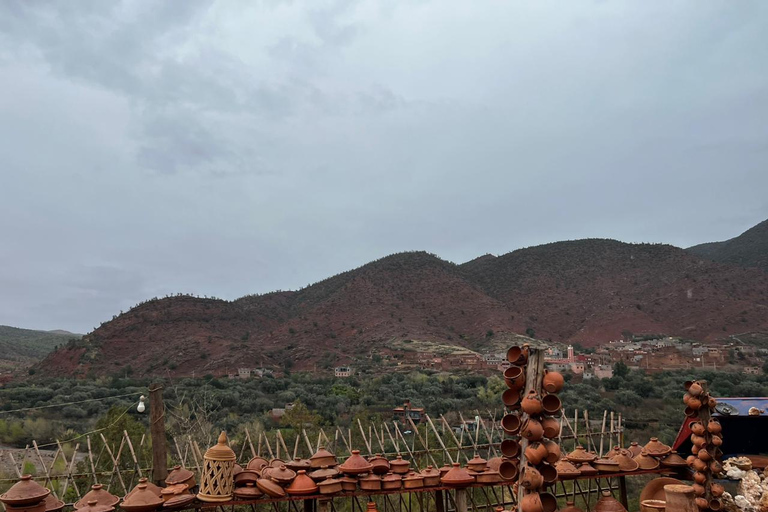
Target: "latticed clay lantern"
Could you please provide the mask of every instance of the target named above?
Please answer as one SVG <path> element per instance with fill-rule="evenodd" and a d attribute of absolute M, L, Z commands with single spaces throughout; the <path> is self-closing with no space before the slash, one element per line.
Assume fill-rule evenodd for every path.
<path fill-rule="evenodd" d="M 205 502 L 223 502 L 231 500 L 233 495 L 234 483 L 233 473 L 236 456 L 232 449 L 227 444 L 226 432 L 222 431 L 218 439 L 218 443 L 207 450 L 204 456 L 204 465 L 199 490 L 198 499 Z"/>

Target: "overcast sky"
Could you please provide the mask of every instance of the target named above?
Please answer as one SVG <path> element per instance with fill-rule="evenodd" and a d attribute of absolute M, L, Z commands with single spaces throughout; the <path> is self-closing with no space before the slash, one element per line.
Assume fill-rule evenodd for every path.
<path fill-rule="evenodd" d="M 425 249 L 454 262 L 556 240 L 595 237 L 689 245 L 735 236 L 768 216 L 768 2 L 389 1 L 140 2 L 84 1 L 52 2 L 0 1 L 0 325 L 85 332 L 142 299 L 180 291 L 234 299 L 245 294 L 296 288 L 396 251 Z"/>

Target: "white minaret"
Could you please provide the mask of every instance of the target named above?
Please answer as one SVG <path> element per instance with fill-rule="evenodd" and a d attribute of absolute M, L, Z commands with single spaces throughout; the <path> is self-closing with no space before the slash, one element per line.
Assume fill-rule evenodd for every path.
<path fill-rule="evenodd" d="M 568 345 L 567 349 L 568 359 L 569 362 L 574 362 L 575 358 L 574 357 L 574 352 L 573 347 L 572 345 Z"/>

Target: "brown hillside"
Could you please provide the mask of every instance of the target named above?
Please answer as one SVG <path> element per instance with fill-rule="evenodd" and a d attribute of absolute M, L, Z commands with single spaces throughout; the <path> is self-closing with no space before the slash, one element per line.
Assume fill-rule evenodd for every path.
<path fill-rule="evenodd" d="M 698 256 L 722 263 L 727 263 L 747 267 L 753 267 L 768 272 L 768 221 L 767 219 L 738 236 L 727 241 L 706 243 L 688 248 L 688 251 Z"/>

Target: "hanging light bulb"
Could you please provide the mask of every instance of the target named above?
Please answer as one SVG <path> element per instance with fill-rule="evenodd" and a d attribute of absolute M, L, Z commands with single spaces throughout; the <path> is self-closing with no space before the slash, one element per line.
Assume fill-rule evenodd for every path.
<path fill-rule="evenodd" d="M 144 395 L 141 395 L 139 401 L 140 399 L 138 406 L 137 405 L 137 410 L 139 413 L 143 413 L 144 412 L 146 408 L 144 403 L 145 399 L 146 399 Z"/>

